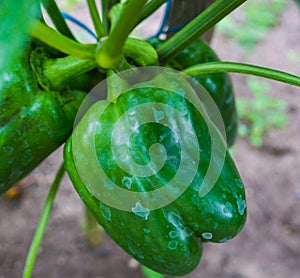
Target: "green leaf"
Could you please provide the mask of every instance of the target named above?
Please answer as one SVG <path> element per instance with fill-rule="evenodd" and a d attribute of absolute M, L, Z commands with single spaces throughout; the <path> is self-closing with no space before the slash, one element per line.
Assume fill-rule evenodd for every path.
<path fill-rule="evenodd" d="M 16 62 L 22 53 L 20 50 L 24 49 L 28 35 L 27 33 L 30 27 L 31 21 L 32 18 L 37 16 L 39 12 L 39 1 L 35 0 L 20 0 L 16 1 L 8 0 L 1 0 L 0 3 L 0 67 L 1 71 L 5 71 L 15 62 Z"/>

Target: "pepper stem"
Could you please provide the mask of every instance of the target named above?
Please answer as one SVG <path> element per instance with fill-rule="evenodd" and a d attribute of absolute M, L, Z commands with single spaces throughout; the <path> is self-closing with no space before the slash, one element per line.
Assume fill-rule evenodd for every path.
<path fill-rule="evenodd" d="M 137 22 L 139 18 L 143 8 L 147 1 L 148 0 L 129 0 L 124 3 L 118 20 L 115 26 L 109 35 L 106 41 L 100 46 L 96 52 L 95 58 L 98 64 L 103 68 L 107 69 L 112 68 L 121 63 L 122 59 L 122 50 L 126 40 L 128 36 L 134 27 Z"/>
<path fill-rule="evenodd" d="M 97 63 L 93 60 L 82 59 L 72 56 L 66 56 L 68 57 L 53 59 L 46 59 L 42 66 L 43 67 L 42 72 L 43 76 L 50 82 L 50 86 L 52 90 L 60 91 L 68 82 L 97 67 Z"/>

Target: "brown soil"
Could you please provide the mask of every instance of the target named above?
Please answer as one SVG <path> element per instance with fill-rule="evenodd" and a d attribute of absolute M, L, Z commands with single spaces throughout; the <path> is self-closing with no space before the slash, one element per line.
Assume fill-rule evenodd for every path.
<path fill-rule="evenodd" d="M 187 277 L 192 278 L 196 277 L 211 278 L 217 277 L 244 278 L 279 278 L 286 277 L 293 278 L 300 277 L 300 141 L 300 92 L 298 88 L 271 81 L 272 87 L 271 95 L 280 97 L 289 103 L 289 124 L 283 130 L 270 132 L 265 138 L 263 148 L 252 148 L 245 138 L 238 140 L 234 157 L 246 185 L 248 209 L 248 219 L 244 229 L 236 238 L 223 244 L 205 244 L 203 258 L 197 269 Z M 62 277 L 135 278 L 142 277 L 139 265 L 107 237 L 102 247 L 89 247 L 82 230 L 82 204 L 66 176 L 57 197 L 52 214 L 35 267 L 33 277 Z M 0 197 L 0 278 L 13 278 L 21 276 L 27 252 L 52 178 L 62 159 L 61 148 L 43 162 L 31 175 L 37 181 L 24 190 L 23 197 L 18 200 L 8 200 L 4 197 Z M 223 60 L 242 61 L 285 70 L 300 75 L 300 65 L 288 59 L 286 54 L 290 49 L 300 54 L 300 13 L 291 1 L 283 14 L 279 25 L 270 32 L 259 45 L 254 54 L 247 54 L 237 49 L 234 42 L 217 35 L 212 44 Z M 245 76 L 233 75 L 237 96 L 247 95 Z"/>

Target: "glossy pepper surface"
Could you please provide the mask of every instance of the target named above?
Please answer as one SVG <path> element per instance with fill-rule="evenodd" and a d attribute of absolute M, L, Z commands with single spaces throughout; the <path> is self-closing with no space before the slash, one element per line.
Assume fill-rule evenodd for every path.
<path fill-rule="evenodd" d="M 196 80 L 207 90 L 215 102 L 223 119 L 225 128 L 227 145 L 232 146 L 236 140 L 237 134 L 238 120 L 233 87 L 230 77 L 227 73 L 215 73 L 211 74 L 203 74 L 192 77 Z M 210 62 L 219 61 L 217 54 L 205 42 L 199 39 L 192 43 L 170 62 L 170 66 L 179 70 L 183 70 L 194 65 Z M 147 40 L 155 47 L 158 48 L 164 41 L 157 38 L 151 38 Z"/>
<path fill-rule="evenodd" d="M 50 91 L 42 91 L 39 87 L 28 60 L 28 55 L 24 55 L 23 60 L 14 65 L 10 71 L 1 73 L 0 78 L 0 166 L 0 193 L 4 192 L 24 177 L 49 155 L 61 145 L 71 133 L 76 113 L 79 106 L 85 95 L 82 91 L 66 91 L 61 93 Z"/>
<path fill-rule="evenodd" d="M 191 272 L 198 265 L 202 252 L 202 241 L 224 242 L 235 236 L 242 228 L 246 219 L 246 207 L 244 187 L 238 172 L 222 138 L 215 125 L 204 117 L 185 97 L 184 87 L 173 87 L 179 92 L 145 85 L 133 87 L 124 94 L 112 93 L 116 98 L 105 101 L 99 101 L 92 105 L 83 117 L 66 143 L 64 150 L 65 167 L 78 194 L 113 240 L 132 256 L 144 265 L 158 272 L 171 275 L 184 275 Z M 175 186 L 168 188 L 163 195 L 158 195 L 150 200 L 142 197 L 131 204 L 131 208 L 122 210 L 121 206 L 129 201 L 128 193 L 152 192 L 165 186 L 175 175 L 179 180 Z M 199 193 L 209 167 L 211 160 L 213 171 L 222 165 L 215 181 L 210 184 L 209 178 L 206 185 L 212 188 L 202 195 Z M 164 148 L 167 157 L 164 164 L 159 167 L 152 160 L 153 144 L 159 144 Z M 147 177 L 144 172 L 133 174 L 138 170 L 136 164 L 147 166 L 151 165 L 150 170 L 159 169 Z M 218 149 L 224 149 L 224 158 L 218 151 L 212 155 L 211 131 L 215 134 Z M 114 133 L 114 129 L 125 114 L 129 116 L 124 121 L 129 125 L 119 133 Z M 186 179 L 193 170 L 195 171 L 192 178 L 181 194 L 177 195 Z M 155 77 L 165 83 L 173 83 L 173 75 L 165 77 Z M 159 206 L 164 200 L 164 196 L 177 196 L 165 205 Z M 185 161 L 187 168 L 177 177 L 182 165 L 181 160 Z M 148 115 L 152 119 L 145 123 L 141 120 L 143 115 Z M 99 163 L 105 175 L 97 175 Z M 118 200 L 116 188 L 121 188 L 123 192 Z M 115 149 L 119 156 L 118 160 L 113 150 L 113 140 L 117 145 Z M 184 145 L 194 149 L 183 153 Z M 201 159 L 198 164 L 194 163 L 201 152 Z M 171 107 L 176 109 L 180 114 L 173 113 Z M 163 104 L 156 107 L 153 103 Z M 151 207 L 153 201 L 157 206 Z M 146 104 L 150 106 L 149 110 L 146 109 Z M 180 141 L 177 132 L 181 133 Z M 113 206 L 111 199 L 116 201 Z M 194 129 L 194 136 L 190 133 Z M 122 143 L 124 139 L 127 143 Z"/>

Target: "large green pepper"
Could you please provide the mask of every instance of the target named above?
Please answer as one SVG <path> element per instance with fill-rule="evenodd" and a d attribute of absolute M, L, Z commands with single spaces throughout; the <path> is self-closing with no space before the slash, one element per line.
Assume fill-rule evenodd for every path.
<path fill-rule="evenodd" d="M 0 77 L 0 166 L 0 193 L 3 193 L 25 176 L 65 141 L 72 130 L 75 117 L 78 108 L 85 95 L 82 91 L 70 91 L 66 90 L 61 93 L 50 91 L 42 91 L 37 84 L 36 78 L 30 66 L 28 59 L 28 55 L 24 55 L 22 61 L 14 65 L 10 72 L 1 72 Z"/>
<path fill-rule="evenodd" d="M 236 109 L 234 92 L 230 76 L 226 73 L 214 73 L 212 74 L 204 74 L 192 77 L 196 80 L 208 91 L 218 107 L 221 115 L 223 119 L 225 128 L 227 145 L 230 146 L 234 144 L 237 136 L 237 128 L 238 124 L 237 111 Z M 170 63 L 172 67 L 177 69 L 182 70 L 195 65 L 198 64 L 210 62 L 219 61 L 217 54 L 203 41 L 199 39 L 193 42 L 176 57 Z M 156 38 L 151 38 L 147 40 L 157 48 L 164 42 Z"/>
<path fill-rule="evenodd" d="M 113 92 L 109 94 L 115 97 L 109 101 L 99 101 L 92 105 L 83 117 L 66 143 L 64 150 L 65 167 L 75 188 L 83 201 L 114 241 L 142 264 L 158 272 L 173 275 L 184 275 L 192 271 L 198 264 L 202 253 L 202 241 L 224 242 L 235 236 L 242 228 L 246 219 L 246 207 L 244 187 L 233 161 L 226 149 L 225 143 L 215 125 L 198 112 L 192 104 L 184 98 L 185 87 L 180 87 L 173 76 L 155 77 L 162 82 L 171 84 L 173 80 L 176 87 L 171 90 L 145 85 L 133 87 L 125 93 Z M 176 197 L 163 206 L 165 195 L 156 195 L 149 199 L 141 198 L 129 205 L 130 208 L 122 208 L 123 203 L 127 203 L 130 199 L 130 193 L 148 192 L 163 188 L 179 171 L 184 156 L 187 169 L 178 179 L 186 180 L 194 168 L 195 174 L 183 194 L 177 195 L 182 185 L 180 181 L 175 187 L 168 187 L 164 194 Z M 167 157 L 164 164 L 161 168 L 154 164 L 151 154 L 151 146 L 157 143 L 164 146 Z M 220 166 L 220 172 L 215 182 L 208 179 L 207 184 L 213 187 L 204 194 L 198 194 L 202 189 L 202 183 L 207 174 L 211 160 L 213 172 Z M 137 168 L 136 164 L 144 166 L 150 164 L 150 170 L 159 169 L 156 173 L 145 176 L 143 171 L 139 174 L 133 174 Z M 115 127 L 122 119 L 131 127 L 115 134 Z M 217 153 L 212 152 L 211 130 L 214 132 L 217 143 Z M 193 151 L 183 154 L 183 146 L 196 147 Z M 145 124 L 142 117 L 149 114 L 154 118 Z M 179 140 L 175 130 L 182 130 L 183 140 Z M 117 158 L 112 146 L 112 140 L 116 140 L 115 151 L 121 155 Z M 191 136 L 189 129 L 184 130 L 188 126 L 195 131 L 195 137 Z M 158 109 L 153 103 L 161 103 L 165 108 Z M 105 175 L 99 174 L 98 169 L 99 163 Z M 196 162 L 200 152 L 202 158 L 197 166 Z M 153 208 L 148 205 L 152 202 L 159 204 Z M 175 108 L 180 114 L 172 113 L 171 107 Z M 119 188 L 123 189 L 121 195 L 117 195 Z M 123 150 L 123 146 L 128 147 L 128 151 Z M 221 155 L 223 148 L 225 157 Z M 144 106 L 150 106 L 148 111 Z M 130 137 L 129 141 L 124 140 Z"/>

